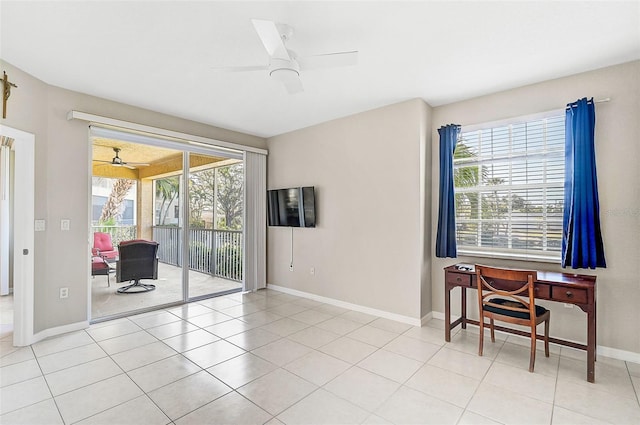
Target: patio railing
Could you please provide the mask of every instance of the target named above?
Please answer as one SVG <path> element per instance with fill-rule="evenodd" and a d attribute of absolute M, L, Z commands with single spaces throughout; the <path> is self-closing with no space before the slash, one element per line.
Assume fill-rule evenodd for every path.
<path fill-rule="evenodd" d="M 193 270 L 236 281 L 242 281 L 243 272 L 242 265 L 242 231 L 236 231 L 190 228 L 189 233 L 189 239 L 190 243 L 188 255 L 188 267 Z M 171 226 L 153 226 L 153 239 L 159 243 L 158 257 L 161 262 L 181 267 L 183 263 L 182 244 L 182 228 Z"/>
<path fill-rule="evenodd" d="M 92 227 L 92 236 L 91 240 L 93 240 L 93 233 L 100 232 L 107 233 L 111 235 L 112 243 L 114 247 L 117 247 L 120 242 L 128 240 L 136 239 L 137 235 L 137 228 L 135 225 L 129 226 L 111 226 L 97 225 Z"/>

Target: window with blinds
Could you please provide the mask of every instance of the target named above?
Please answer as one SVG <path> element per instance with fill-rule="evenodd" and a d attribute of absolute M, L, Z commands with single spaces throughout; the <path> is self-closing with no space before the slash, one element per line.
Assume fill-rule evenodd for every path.
<path fill-rule="evenodd" d="M 467 131 L 463 128 L 454 155 L 454 177 L 456 212 L 456 232 L 458 252 L 462 254 L 492 257 L 515 258 L 560 261 L 564 192 L 564 115 L 560 115 L 483 128 Z"/>

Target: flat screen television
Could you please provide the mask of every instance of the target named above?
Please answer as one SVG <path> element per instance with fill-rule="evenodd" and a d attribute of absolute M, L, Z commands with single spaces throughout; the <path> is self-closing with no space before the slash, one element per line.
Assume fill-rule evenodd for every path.
<path fill-rule="evenodd" d="M 267 204 L 268 226 L 274 226 L 297 227 L 315 227 L 316 223 L 315 204 L 315 194 L 314 187 L 298 187 L 285 189 L 267 190 Z"/>

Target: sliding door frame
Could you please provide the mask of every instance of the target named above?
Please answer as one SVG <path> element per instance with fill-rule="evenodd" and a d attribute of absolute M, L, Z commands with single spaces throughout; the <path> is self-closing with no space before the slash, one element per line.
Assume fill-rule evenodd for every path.
<path fill-rule="evenodd" d="M 179 145 L 192 148 L 199 147 L 205 149 L 202 153 L 211 155 L 213 151 L 225 150 L 240 153 L 245 166 L 245 178 L 247 174 L 247 158 L 257 154 L 266 157 L 261 159 L 260 171 L 252 171 L 262 174 L 262 181 L 256 189 L 266 187 L 266 158 L 269 152 L 265 149 L 204 137 L 176 131 L 106 117 L 79 111 L 71 110 L 67 115 L 67 120 L 81 120 L 102 127 L 109 127 L 128 132 L 143 132 L 164 139 L 171 139 L 178 145 L 173 145 L 172 149 Z M 253 220 L 247 221 L 247 207 L 250 203 L 247 198 L 246 177 L 245 180 L 244 192 L 245 206 L 244 237 L 243 243 L 244 271 L 242 285 L 244 291 L 249 286 L 252 291 L 266 286 L 266 275 L 265 271 L 266 251 L 265 237 L 266 231 L 266 216 L 263 216 L 266 205 L 254 215 Z M 249 226 L 263 227 L 254 238 L 257 242 L 251 241 L 251 262 L 256 264 L 252 266 L 247 263 L 247 249 L 249 233 L 254 234 L 253 228 L 249 229 Z M 256 281 L 247 286 L 247 268 L 255 267 L 259 272 L 255 275 Z M 252 203 L 258 203 L 266 196 L 266 192 L 256 199 L 252 199 Z"/>

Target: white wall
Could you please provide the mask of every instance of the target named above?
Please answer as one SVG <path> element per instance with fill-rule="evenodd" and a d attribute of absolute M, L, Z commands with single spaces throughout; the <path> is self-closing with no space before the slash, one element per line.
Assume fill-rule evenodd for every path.
<path fill-rule="evenodd" d="M 442 313 L 444 276 L 442 268 L 457 262 L 476 262 L 517 267 L 529 267 L 574 273 L 597 275 L 597 343 L 601 346 L 640 354 L 640 333 L 637 328 L 640 318 L 640 278 L 638 272 L 640 260 L 640 157 L 640 61 L 620 65 L 528 86 L 439 107 L 433 108 L 433 181 L 434 201 L 431 214 L 437 218 L 437 202 L 439 166 L 438 161 L 439 156 L 437 127 L 453 122 L 462 126 L 564 108 L 566 104 L 583 97 L 610 98 L 610 102 L 596 104 L 596 128 L 595 141 L 602 227 L 607 265 L 607 269 L 587 270 L 563 269 L 557 264 L 494 260 L 481 258 L 433 259 L 433 310 Z M 556 336 L 582 342 L 586 341 L 586 316 L 579 308 L 568 309 L 557 303 L 545 303 L 551 310 L 551 333 Z M 437 222 L 434 217 L 432 231 L 435 236 Z"/>
<path fill-rule="evenodd" d="M 264 149 L 267 143 L 264 139 L 185 120 L 50 86 L 5 62 L 0 61 L 1 66 L 18 86 L 12 93 L 9 103 L 7 118 L 2 124 L 35 134 L 35 218 L 47 220 L 47 231 L 35 233 L 35 297 L 34 332 L 65 325 L 87 321 L 88 282 L 89 268 L 87 253 L 89 248 L 90 145 L 88 138 L 88 123 L 76 120 L 68 121 L 67 114 L 71 109 L 109 117 Z M 60 231 L 60 222 L 63 218 L 71 220 L 71 230 L 64 232 Z M 69 298 L 60 300 L 58 294 L 60 287 L 69 287 Z"/>
<path fill-rule="evenodd" d="M 294 271 L 289 271 L 292 229 L 273 227 L 268 228 L 267 283 L 417 319 L 421 317 L 421 284 L 430 260 L 424 253 L 422 201 L 429 202 L 431 197 L 420 193 L 431 188 L 421 184 L 421 166 L 427 166 L 426 138 L 430 136 L 428 115 L 430 108 L 421 100 L 416 99 L 332 121 L 268 139 L 268 189 L 302 186 L 316 186 L 317 228 L 293 228 L 293 249 Z M 315 275 L 310 274 L 310 267 L 315 267 Z"/>

